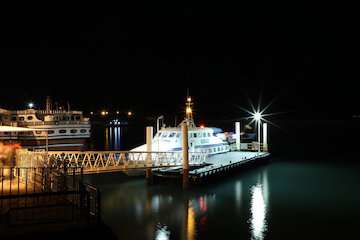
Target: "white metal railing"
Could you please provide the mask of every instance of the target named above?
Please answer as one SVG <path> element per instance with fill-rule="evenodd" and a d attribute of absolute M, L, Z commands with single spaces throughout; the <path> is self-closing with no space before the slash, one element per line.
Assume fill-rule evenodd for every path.
<path fill-rule="evenodd" d="M 79 121 L 73 120 L 75 121 L 48 121 L 30 122 L 17 122 L 17 126 L 35 126 L 52 125 L 86 125 L 90 125 L 89 121 Z"/>
<path fill-rule="evenodd" d="M 135 169 L 139 169 L 149 167 L 156 168 L 165 167 L 180 166 L 182 163 L 182 152 L 143 152 L 121 151 L 60 151 L 38 152 L 34 152 L 21 150 L 17 152 L 17 166 L 34 167 L 44 166 L 51 167 L 82 167 L 85 172 L 92 172 L 124 170 Z M 189 152 L 189 165 L 199 165 L 204 163 L 208 155 L 203 153 Z"/>
<path fill-rule="evenodd" d="M 240 146 L 240 150 L 243 151 L 258 151 L 259 145 L 257 142 L 254 142 L 250 143 L 241 143 Z M 268 145 L 266 144 L 260 143 L 260 151 L 268 152 Z M 232 151 L 236 151 L 236 144 L 231 144 L 231 146 L 230 146 Z"/>

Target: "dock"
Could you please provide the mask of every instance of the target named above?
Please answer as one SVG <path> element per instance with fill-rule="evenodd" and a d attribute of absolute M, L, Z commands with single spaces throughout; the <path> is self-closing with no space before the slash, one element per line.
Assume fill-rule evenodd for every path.
<path fill-rule="evenodd" d="M 209 156 L 201 166 L 192 166 L 189 171 L 189 181 L 193 183 L 201 182 L 212 176 L 220 175 L 232 170 L 238 169 L 245 165 L 252 163 L 258 163 L 266 159 L 271 153 L 265 152 L 243 151 L 233 151 L 225 153 Z M 183 169 L 181 166 L 178 167 L 154 170 L 154 176 L 158 179 L 171 179 L 181 178 Z"/>

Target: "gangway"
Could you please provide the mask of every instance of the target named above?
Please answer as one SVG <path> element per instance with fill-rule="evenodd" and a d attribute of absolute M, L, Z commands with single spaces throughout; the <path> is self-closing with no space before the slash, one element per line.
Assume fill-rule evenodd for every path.
<path fill-rule="evenodd" d="M 133 170 L 139 170 L 149 168 L 164 168 L 180 166 L 182 165 L 182 151 L 172 152 L 145 152 L 123 151 L 58 151 L 38 152 L 23 150 L 19 150 L 16 155 L 18 166 L 33 167 L 71 168 L 83 168 L 83 173 L 86 174 L 106 172 L 126 171 Z M 204 164 L 207 158 L 207 154 L 199 152 L 189 152 L 189 159 L 190 165 L 200 165 Z"/>

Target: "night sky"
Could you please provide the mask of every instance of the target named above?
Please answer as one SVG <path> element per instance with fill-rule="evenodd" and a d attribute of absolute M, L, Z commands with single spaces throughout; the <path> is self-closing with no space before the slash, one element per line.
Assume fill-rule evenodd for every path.
<path fill-rule="evenodd" d="M 284 112 L 284 118 L 349 118 L 354 114 L 359 114 L 354 107 L 355 91 L 337 77 L 337 57 L 338 51 L 333 22 L 325 7 L 313 6 L 273 4 L 263 5 L 199 5 L 171 4 L 163 5 L 150 3 L 146 5 L 130 6 L 109 6 L 105 9 L 97 6 L 48 6 L 47 10 L 33 6 L 38 10 L 20 9 L 9 9 L 1 18 L 1 94 L 0 107 L 23 108 L 29 100 L 43 104 L 47 95 L 63 103 L 69 100 L 73 108 L 89 111 L 108 109 L 132 110 L 139 115 L 156 115 L 160 113 L 173 115 L 182 111 L 182 105 L 188 87 L 196 102 L 196 110 L 205 117 L 227 119 L 245 115 L 236 106 L 249 108 L 248 98 L 255 102 L 262 96 L 262 106 L 275 98 L 269 112 Z"/>

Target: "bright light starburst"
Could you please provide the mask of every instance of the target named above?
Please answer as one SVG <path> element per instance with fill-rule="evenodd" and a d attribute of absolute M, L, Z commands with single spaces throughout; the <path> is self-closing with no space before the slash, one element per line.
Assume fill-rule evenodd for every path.
<path fill-rule="evenodd" d="M 265 113 L 266 110 L 272 105 L 273 101 L 272 101 L 263 108 L 262 109 L 260 105 L 261 99 L 260 97 L 259 102 L 257 109 L 249 98 L 248 100 L 251 108 L 251 110 L 246 109 L 242 107 L 238 106 L 239 108 L 249 114 L 249 116 L 242 119 L 248 120 L 252 119 L 251 120 L 248 124 L 250 125 L 254 122 L 262 121 L 266 123 L 268 123 L 276 127 L 280 127 L 274 123 L 267 119 L 266 118 L 266 117 L 276 115 L 282 113 Z"/>

